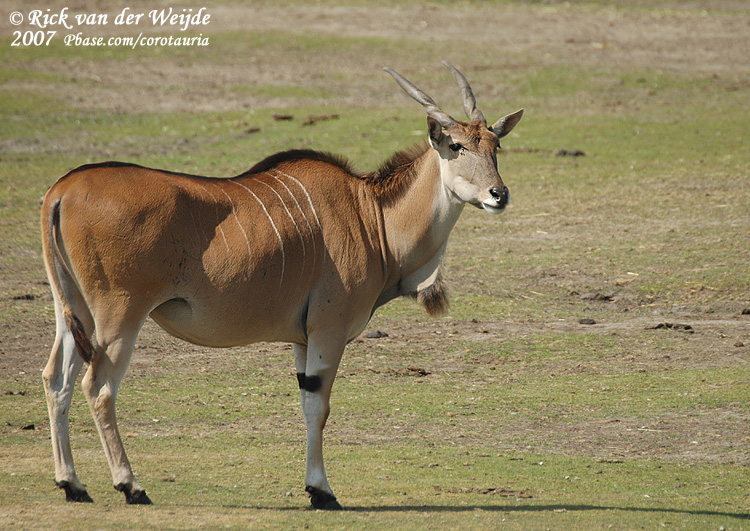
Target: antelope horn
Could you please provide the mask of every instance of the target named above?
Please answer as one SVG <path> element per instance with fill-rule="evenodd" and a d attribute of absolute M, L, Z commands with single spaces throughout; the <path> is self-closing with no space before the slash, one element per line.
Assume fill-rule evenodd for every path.
<path fill-rule="evenodd" d="M 479 121 L 486 124 L 486 120 L 481 111 L 476 108 L 476 100 L 472 90 L 468 82 L 462 73 L 450 63 L 446 61 L 442 61 L 444 65 L 450 69 L 460 88 L 463 98 L 463 104 L 466 115 L 472 121 Z"/>
<path fill-rule="evenodd" d="M 454 124 L 456 120 L 440 109 L 431 97 L 422 91 L 409 81 L 398 73 L 388 67 L 384 67 L 384 70 L 391 75 L 405 92 L 424 107 L 428 115 L 440 123 L 443 128 L 448 128 Z"/>

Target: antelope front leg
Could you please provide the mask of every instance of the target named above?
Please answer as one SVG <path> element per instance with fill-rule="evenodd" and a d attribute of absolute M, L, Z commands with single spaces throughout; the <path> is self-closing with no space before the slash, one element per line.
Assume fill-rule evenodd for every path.
<path fill-rule="evenodd" d="M 300 390 L 300 401 L 303 412 L 304 412 L 306 390 L 305 392 L 305 377 L 307 361 L 307 345 L 293 344 L 293 348 L 295 359 L 295 365 L 297 374 L 297 378 Z"/>
<path fill-rule="evenodd" d="M 307 350 L 300 346 L 295 346 L 295 355 L 297 362 L 302 408 L 305 416 L 307 428 L 307 459 L 305 483 L 306 491 L 310 494 L 313 507 L 317 509 L 334 510 L 341 510 L 342 506 L 337 501 L 328 482 L 323 459 L 323 432 L 330 410 L 330 396 L 337 369 L 343 353 L 345 342 L 317 341 L 311 337 Z M 306 360 L 304 373 L 300 373 L 300 362 L 303 356 Z"/>

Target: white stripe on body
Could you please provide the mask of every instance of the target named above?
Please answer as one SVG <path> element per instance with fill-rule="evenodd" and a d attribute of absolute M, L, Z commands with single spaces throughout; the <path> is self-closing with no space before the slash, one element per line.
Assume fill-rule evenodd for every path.
<path fill-rule="evenodd" d="M 249 240 L 247 235 L 242 225 L 239 220 L 234 202 L 226 191 L 214 183 L 210 183 L 214 186 L 220 190 L 227 198 L 229 200 L 232 207 L 232 213 L 237 224 L 246 241 L 248 253 L 248 260 L 250 261 L 252 254 Z M 226 247 L 229 249 L 228 242 Z M 226 236 L 225 238 L 224 238 L 226 243 Z M 222 230 L 222 235 L 224 234 Z"/>
<path fill-rule="evenodd" d="M 300 241 L 302 245 L 303 253 L 303 261 L 306 256 L 306 247 L 305 243 L 304 238 L 293 216 L 280 194 L 270 185 L 257 179 L 254 181 L 262 184 L 268 188 L 277 196 L 289 217 L 294 225 L 299 237 Z"/>
<path fill-rule="evenodd" d="M 299 283 L 301 284 L 304 276 L 306 260 L 306 248 L 305 239 L 297 223 L 281 195 L 269 184 L 258 179 L 254 181 L 262 184 L 271 190 L 278 198 L 295 227 L 302 246 L 303 255 L 302 260 L 302 267 L 300 268 Z"/>
<path fill-rule="evenodd" d="M 227 180 L 227 181 L 243 188 L 257 200 L 268 218 L 275 233 L 279 241 L 282 255 L 282 263 L 281 272 L 278 290 L 280 290 L 283 283 L 285 268 L 285 260 L 286 262 L 284 244 L 281 235 L 265 205 L 255 193 L 246 186 L 240 183 L 230 179 Z"/>
<path fill-rule="evenodd" d="M 286 177 L 294 181 L 303 191 L 307 198 L 311 208 L 322 237 L 323 237 L 323 233 L 321 224 L 311 198 L 308 192 L 304 186 L 299 180 L 292 176 L 280 170 L 274 168 L 271 170 L 278 173 L 282 176 Z"/>
<path fill-rule="evenodd" d="M 315 235 L 313 231 L 312 227 L 305 213 L 297 199 L 289 187 L 282 180 L 268 172 L 267 175 L 275 180 L 283 186 L 290 195 L 301 214 L 309 230 L 313 245 L 313 249 L 314 259 L 316 256 L 316 246 Z"/>

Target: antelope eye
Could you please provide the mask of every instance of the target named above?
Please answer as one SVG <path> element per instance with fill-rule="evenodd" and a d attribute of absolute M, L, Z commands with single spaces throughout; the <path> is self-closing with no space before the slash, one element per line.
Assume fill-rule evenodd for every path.
<path fill-rule="evenodd" d="M 453 143 L 455 144 L 450 144 L 449 147 L 452 151 L 457 152 L 463 149 L 466 149 L 461 144 Z"/>

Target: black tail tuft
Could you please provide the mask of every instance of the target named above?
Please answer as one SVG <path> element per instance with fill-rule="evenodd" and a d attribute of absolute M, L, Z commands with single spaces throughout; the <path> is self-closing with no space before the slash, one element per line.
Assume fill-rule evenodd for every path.
<path fill-rule="evenodd" d="M 82 324 L 78 318 L 70 311 L 65 313 L 65 318 L 67 325 L 73 336 L 79 353 L 86 363 L 91 363 L 93 356 L 93 346 L 85 332 Z"/>

